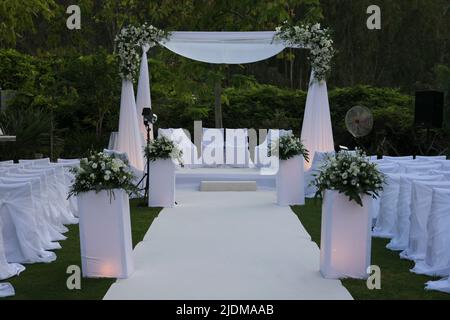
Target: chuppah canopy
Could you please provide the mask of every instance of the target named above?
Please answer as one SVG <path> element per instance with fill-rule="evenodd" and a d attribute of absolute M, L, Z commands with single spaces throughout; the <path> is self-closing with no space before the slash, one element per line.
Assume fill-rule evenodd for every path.
<path fill-rule="evenodd" d="M 130 117 L 138 117 L 144 103 L 150 103 L 150 89 L 146 57 L 147 45 L 153 45 L 157 42 L 166 48 L 182 56 L 198 61 L 216 64 L 242 64 L 251 63 L 267 59 L 278 54 L 286 48 L 306 48 L 311 49 L 313 70 L 311 82 L 309 89 L 301 138 L 312 156 L 317 151 L 334 151 L 334 146 L 325 77 L 332 55 L 331 41 L 328 37 L 327 33 L 317 24 L 312 26 L 290 27 L 281 27 L 274 31 L 252 32 L 172 32 L 166 36 L 161 35 L 161 31 L 151 26 L 144 26 L 142 30 L 133 27 L 130 31 L 121 31 L 118 37 L 119 54 L 121 59 L 121 74 L 123 78 L 123 85 L 121 109 L 119 123 L 119 143 L 119 151 L 128 153 L 131 164 L 138 168 L 142 167 L 144 162 L 136 158 L 143 159 L 142 140 L 139 128 L 141 119 L 131 121 Z M 136 46 L 125 42 L 134 39 L 142 46 L 143 56 L 140 75 L 139 87 L 144 89 L 140 91 L 145 98 L 139 103 L 138 112 L 131 83 L 136 66 L 132 63 L 139 56 L 136 52 Z M 306 169 L 311 166 L 306 162 Z M 128 137 L 135 134 L 137 137 Z"/>
<path fill-rule="evenodd" d="M 173 52 L 185 57 L 198 61 L 215 64 L 242 64 L 251 63 L 267 59 L 278 54 L 286 48 L 285 44 L 280 41 L 274 41 L 275 32 L 267 32 L 173 32 L 169 39 L 161 40 L 160 44 Z"/>

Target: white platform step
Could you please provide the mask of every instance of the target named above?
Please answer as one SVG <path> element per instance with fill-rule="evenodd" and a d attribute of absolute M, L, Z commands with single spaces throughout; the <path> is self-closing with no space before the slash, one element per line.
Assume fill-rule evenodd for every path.
<path fill-rule="evenodd" d="M 221 192 L 250 191 L 257 191 L 257 185 L 256 181 L 201 181 L 200 186 L 200 191 L 205 192 Z"/>

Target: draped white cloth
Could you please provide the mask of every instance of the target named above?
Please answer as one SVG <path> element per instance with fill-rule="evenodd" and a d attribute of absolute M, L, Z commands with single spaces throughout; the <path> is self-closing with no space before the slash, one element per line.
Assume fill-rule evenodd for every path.
<path fill-rule="evenodd" d="M 273 40 L 275 32 L 271 31 L 265 32 L 172 32 L 170 38 L 161 42 L 164 47 L 182 56 L 198 61 L 216 64 L 242 64 L 255 62 L 267 59 L 278 54 L 286 48 L 283 42 Z"/>
<path fill-rule="evenodd" d="M 301 135 L 301 139 L 306 148 L 309 152 L 311 160 L 313 158 L 316 152 L 334 152 L 334 144 L 330 112 L 326 81 L 316 82 L 318 81 L 311 81 L 307 96 L 305 111 L 304 115 Z M 305 161 L 305 169 L 309 169 L 311 167 L 311 163 Z M 310 79 L 314 78 L 313 73 Z"/>
<path fill-rule="evenodd" d="M 122 83 L 121 104 L 120 108 L 119 131 L 117 141 L 117 151 L 128 153 L 127 154 L 131 165 L 140 170 L 144 170 L 144 159 L 142 147 L 142 139 L 139 127 L 137 113 L 137 109 L 134 95 L 134 91 L 132 82 L 128 80 L 123 80 Z"/>
<path fill-rule="evenodd" d="M 142 111 L 144 107 L 152 107 L 151 103 L 150 82 L 149 70 L 148 68 L 147 51 L 149 50 L 149 46 L 147 45 L 143 47 L 143 52 L 141 62 L 139 80 L 138 85 L 136 102 L 138 122 L 143 141 L 143 146 L 145 146 L 147 133 L 143 120 Z M 152 130 L 150 133 L 150 139 L 153 139 L 153 128 L 152 124 L 149 125 Z"/>

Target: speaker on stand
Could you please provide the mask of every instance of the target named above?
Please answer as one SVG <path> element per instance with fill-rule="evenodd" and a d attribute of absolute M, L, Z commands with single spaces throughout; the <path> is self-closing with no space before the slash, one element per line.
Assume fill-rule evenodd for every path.
<path fill-rule="evenodd" d="M 426 140 L 427 145 L 431 144 L 430 143 L 430 129 L 441 129 L 443 125 L 444 103 L 444 93 L 437 91 L 430 90 L 428 91 L 420 91 L 416 92 L 415 97 L 415 113 L 414 124 L 416 128 L 427 129 Z"/>

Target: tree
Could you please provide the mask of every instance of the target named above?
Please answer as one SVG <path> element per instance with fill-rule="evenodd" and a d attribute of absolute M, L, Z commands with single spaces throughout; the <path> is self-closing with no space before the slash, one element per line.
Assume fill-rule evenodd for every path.
<path fill-rule="evenodd" d="M 23 32 L 27 31 L 27 32 L 35 30 L 35 20 L 39 18 L 50 19 L 53 15 L 52 11 L 55 7 L 55 2 L 52 0 L 29 0 L 25 1 L 9 0 L 2 0 L 0 4 L 0 46 L 5 47 L 8 45 L 16 45 L 17 38 L 21 37 Z"/>

